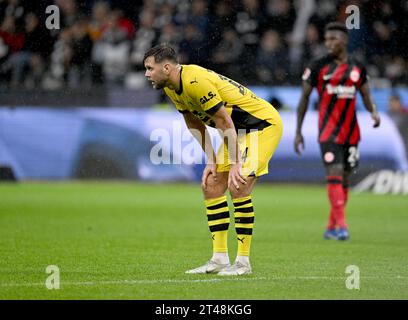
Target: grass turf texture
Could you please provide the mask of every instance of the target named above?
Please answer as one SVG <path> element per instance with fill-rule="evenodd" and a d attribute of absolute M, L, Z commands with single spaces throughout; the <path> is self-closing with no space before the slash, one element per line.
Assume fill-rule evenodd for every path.
<path fill-rule="evenodd" d="M 172 184 L 168 185 L 113 183 L 24 183 L 20 184 L 0 184 L 0 299 L 408 299 L 408 293 L 408 209 L 408 197 L 395 195 L 351 194 L 347 213 L 351 234 L 351 241 L 343 242 L 321 239 L 329 210 L 324 186 L 299 185 L 276 185 L 258 184 L 253 195 L 256 216 L 252 252 L 253 275 L 228 278 L 213 275 L 186 275 L 183 271 L 204 263 L 211 256 L 211 242 L 199 185 Z M 360 290 L 348 290 L 345 284 L 347 275 L 344 271 L 348 265 L 357 265 L 360 270 Z M 44 271 L 48 265 L 57 265 L 60 270 L 60 290 L 49 290 L 44 286 L 48 274 Z M 236 249 L 235 230 L 231 224 L 229 236 L 230 256 L 234 260 Z"/>

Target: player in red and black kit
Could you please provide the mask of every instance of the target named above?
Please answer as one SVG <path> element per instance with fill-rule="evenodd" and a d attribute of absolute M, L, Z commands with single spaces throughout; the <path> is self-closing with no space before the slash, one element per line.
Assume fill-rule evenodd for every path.
<path fill-rule="evenodd" d="M 297 125 L 294 145 L 296 153 L 301 154 L 301 148 L 304 149 L 304 141 L 301 131 L 303 120 L 308 107 L 309 97 L 314 87 L 318 89 L 319 100 L 318 104 L 319 118 L 319 140 L 322 157 L 326 170 L 328 196 L 331 207 L 328 225 L 324 235 L 324 239 L 348 240 L 349 233 L 345 218 L 345 208 L 348 197 L 349 176 L 357 168 L 359 159 L 358 144 L 360 137 L 360 132 L 356 114 L 356 93 L 358 89 L 363 99 L 365 108 L 369 111 L 376 127 L 380 126 L 380 117 L 370 95 L 365 66 L 349 57 L 347 52 L 348 30 L 342 23 L 332 22 L 325 27 L 325 44 L 328 50 L 328 55 L 311 63 L 302 76 L 303 84 L 303 89 L 297 112 Z"/>

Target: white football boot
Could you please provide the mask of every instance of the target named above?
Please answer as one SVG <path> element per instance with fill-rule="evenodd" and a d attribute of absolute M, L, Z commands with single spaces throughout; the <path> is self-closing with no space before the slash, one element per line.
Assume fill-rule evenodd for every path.
<path fill-rule="evenodd" d="M 238 276 L 242 275 L 251 274 L 252 273 L 252 269 L 250 263 L 246 264 L 239 261 L 236 261 L 232 266 L 226 267 L 219 272 L 218 275 L 223 276 Z"/>
<path fill-rule="evenodd" d="M 209 260 L 206 264 L 197 268 L 189 270 L 188 270 L 184 273 L 191 274 L 210 274 L 219 273 L 222 269 L 227 268 L 231 266 L 230 263 L 225 263 L 227 264 L 220 263 L 213 260 Z"/>

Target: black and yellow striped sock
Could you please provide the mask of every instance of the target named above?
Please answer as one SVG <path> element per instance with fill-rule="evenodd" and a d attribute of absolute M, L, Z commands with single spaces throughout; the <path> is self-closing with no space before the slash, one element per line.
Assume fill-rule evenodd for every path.
<path fill-rule="evenodd" d="M 237 235 L 238 245 L 238 249 L 237 256 L 249 256 L 254 222 L 254 211 L 251 196 L 246 197 L 233 199 L 234 206 L 235 210 L 234 212 L 235 218 L 235 226 Z"/>
<path fill-rule="evenodd" d="M 224 253 L 228 252 L 227 242 L 228 234 L 228 229 L 230 221 L 230 217 L 228 205 L 226 195 L 221 197 L 212 199 L 206 199 L 205 203 L 207 211 L 207 215 L 209 228 L 212 235 L 213 245 L 213 252 Z"/>

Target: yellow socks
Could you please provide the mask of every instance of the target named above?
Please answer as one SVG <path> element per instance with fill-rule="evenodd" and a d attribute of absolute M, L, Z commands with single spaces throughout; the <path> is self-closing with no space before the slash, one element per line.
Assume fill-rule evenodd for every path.
<path fill-rule="evenodd" d="M 226 195 L 221 197 L 212 199 L 206 199 L 205 203 L 207 214 L 209 228 L 212 235 L 213 245 L 213 252 L 224 253 L 228 252 L 227 242 L 228 234 L 228 229 L 230 221 L 230 217 L 228 205 Z"/>
<path fill-rule="evenodd" d="M 251 196 L 246 197 L 233 199 L 235 220 L 235 226 L 237 235 L 238 245 L 238 249 L 237 256 L 249 256 L 254 222 L 254 211 Z"/>
<path fill-rule="evenodd" d="M 210 199 L 205 200 L 209 228 L 212 236 L 214 253 L 227 253 L 228 251 L 227 243 L 228 235 L 228 229 L 230 221 L 230 217 L 226 195 L 218 198 Z M 246 197 L 233 199 L 235 220 L 235 226 L 237 235 L 238 247 L 237 256 L 249 256 L 254 222 L 254 212 L 251 195 Z"/>

